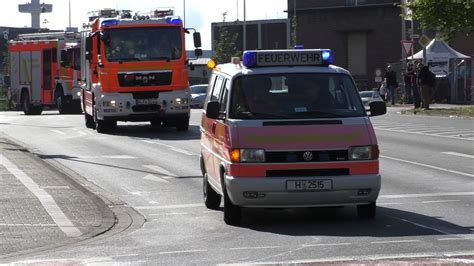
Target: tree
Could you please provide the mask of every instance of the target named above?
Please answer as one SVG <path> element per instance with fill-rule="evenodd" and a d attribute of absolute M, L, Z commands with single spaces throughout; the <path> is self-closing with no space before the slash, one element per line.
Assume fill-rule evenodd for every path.
<path fill-rule="evenodd" d="M 471 0 L 413 0 L 405 5 L 413 11 L 413 18 L 420 22 L 421 26 L 426 29 L 432 29 L 437 31 L 438 36 L 447 41 L 452 40 L 458 33 L 471 34 L 474 30 L 474 18 L 473 11 L 474 2 Z"/>
<path fill-rule="evenodd" d="M 214 46 L 215 47 L 214 52 L 212 59 L 219 63 L 223 63 L 230 62 L 232 57 L 241 55 L 241 52 L 237 50 L 235 44 L 238 37 L 238 34 L 231 35 L 225 26 L 221 26 L 219 29 L 219 34 Z M 223 18 L 223 22 L 225 22 L 227 11 L 222 14 Z"/>

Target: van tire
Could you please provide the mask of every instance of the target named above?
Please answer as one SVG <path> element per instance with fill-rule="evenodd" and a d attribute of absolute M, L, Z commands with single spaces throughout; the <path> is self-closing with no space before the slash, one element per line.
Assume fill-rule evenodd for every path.
<path fill-rule="evenodd" d="M 235 205 L 231 202 L 224 184 L 223 183 L 224 205 L 224 221 L 226 224 L 235 226 L 240 225 L 242 217 L 242 212 L 241 207 Z"/>
<path fill-rule="evenodd" d="M 372 202 L 372 203 L 364 205 L 358 205 L 357 208 L 357 213 L 359 218 L 364 219 L 371 219 L 375 218 L 376 214 L 376 202 Z"/>
<path fill-rule="evenodd" d="M 206 172 L 203 176 L 203 193 L 205 206 L 209 209 L 211 209 L 215 210 L 219 208 L 221 201 L 221 195 L 220 195 L 216 192 L 214 190 L 210 185 L 208 181 L 208 176 Z"/>

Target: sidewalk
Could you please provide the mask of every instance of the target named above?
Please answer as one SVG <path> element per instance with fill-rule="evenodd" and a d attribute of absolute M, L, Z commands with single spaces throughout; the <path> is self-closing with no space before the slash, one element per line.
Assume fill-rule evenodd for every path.
<path fill-rule="evenodd" d="M 78 242 L 92 237 L 108 230 L 115 224 L 114 215 L 108 206 L 101 199 L 82 187 L 77 182 L 60 170 L 45 162 L 27 150 L 0 135 L 0 262 L 12 257 L 34 253 Z"/>

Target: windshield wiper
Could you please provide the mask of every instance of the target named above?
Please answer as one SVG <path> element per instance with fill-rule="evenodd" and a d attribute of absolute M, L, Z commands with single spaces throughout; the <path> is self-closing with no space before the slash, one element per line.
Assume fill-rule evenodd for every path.
<path fill-rule="evenodd" d="M 157 60 L 166 60 L 168 62 L 172 59 L 169 57 L 164 56 L 160 56 L 158 57 L 149 57 L 146 59 Z"/>
<path fill-rule="evenodd" d="M 337 117 L 343 117 L 345 116 L 339 113 L 335 113 L 326 111 L 314 110 L 315 111 L 299 112 L 293 113 L 296 115 L 327 115 Z"/>
<path fill-rule="evenodd" d="M 141 59 L 137 58 L 120 58 L 116 59 L 113 59 L 113 61 L 110 59 L 108 60 L 112 62 L 116 62 L 115 61 L 120 63 L 122 62 L 137 61 L 141 61 Z"/>

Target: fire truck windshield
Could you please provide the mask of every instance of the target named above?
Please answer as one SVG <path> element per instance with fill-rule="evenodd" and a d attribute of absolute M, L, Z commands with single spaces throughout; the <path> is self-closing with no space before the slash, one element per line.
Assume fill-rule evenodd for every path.
<path fill-rule="evenodd" d="M 107 61 L 112 62 L 137 61 L 143 61 L 176 60 L 182 58 L 182 38 L 180 27 L 161 27 L 159 28 L 122 28 L 106 30 L 103 40 L 105 47 L 105 53 Z"/>

